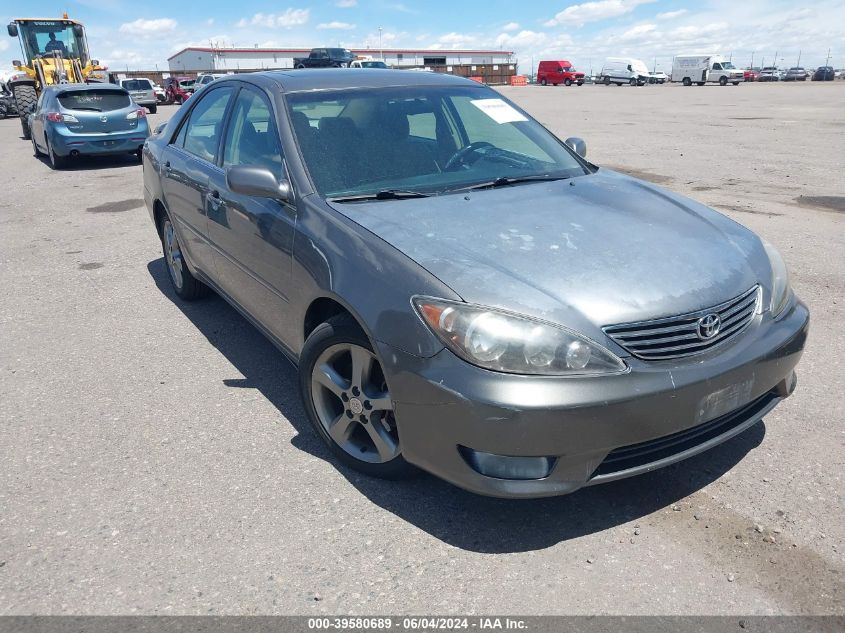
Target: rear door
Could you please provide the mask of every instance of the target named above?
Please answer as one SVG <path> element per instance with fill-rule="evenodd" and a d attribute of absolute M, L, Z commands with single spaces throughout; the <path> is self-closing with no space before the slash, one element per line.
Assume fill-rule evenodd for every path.
<path fill-rule="evenodd" d="M 274 109 L 266 95 L 251 87 L 243 86 L 235 99 L 226 129 L 220 164 L 222 168 L 211 176 L 210 183 L 209 234 L 221 287 L 279 340 L 290 347 L 296 335 L 290 320 L 289 290 L 296 212 L 294 204 L 241 195 L 230 191 L 226 184 L 225 169 L 234 166 L 259 166 L 269 169 L 279 178 L 287 178 Z"/>
<path fill-rule="evenodd" d="M 191 262 L 214 280 L 214 264 L 208 240 L 207 217 L 208 207 L 209 177 L 221 170 L 216 164 L 225 116 L 234 90 L 233 86 L 220 86 L 199 97 L 166 149 L 162 157 L 162 187 L 166 205 L 176 228 L 182 247 Z"/>

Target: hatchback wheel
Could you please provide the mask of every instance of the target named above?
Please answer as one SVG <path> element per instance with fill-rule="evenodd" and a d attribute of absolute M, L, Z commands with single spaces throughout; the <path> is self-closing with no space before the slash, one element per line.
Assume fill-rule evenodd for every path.
<path fill-rule="evenodd" d="M 34 136 L 32 136 L 31 139 L 33 150 L 34 156 L 37 158 L 41 156 L 42 154 L 41 150 L 39 149 L 35 140 Z"/>
<path fill-rule="evenodd" d="M 56 154 L 48 139 L 46 142 L 48 155 L 52 168 L 55 170 L 64 169 L 67 165 L 67 158 Z"/>
<path fill-rule="evenodd" d="M 208 293 L 208 287 L 194 277 L 187 267 L 181 249 L 180 243 L 174 227 L 169 217 L 165 216 L 162 222 L 161 238 L 165 260 L 167 265 L 169 276 L 173 289 L 180 298 L 190 301 L 202 297 Z"/>
<path fill-rule="evenodd" d="M 333 318 L 317 327 L 308 338 L 303 348 L 299 363 L 300 389 L 307 413 L 318 433 L 337 457 L 345 464 L 369 475 L 389 479 L 406 478 L 416 470 L 403 459 L 392 401 L 380 361 L 374 353 L 368 339 L 351 317 L 345 315 Z"/>

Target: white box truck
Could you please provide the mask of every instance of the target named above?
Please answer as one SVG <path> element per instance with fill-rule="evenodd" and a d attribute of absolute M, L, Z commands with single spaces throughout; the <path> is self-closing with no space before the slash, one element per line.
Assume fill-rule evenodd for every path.
<path fill-rule="evenodd" d="M 624 84 L 629 84 L 633 86 L 639 85 L 641 86 L 648 82 L 650 78 L 650 73 L 645 63 L 640 60 L 632 58 L 607 58 L 598 77 L 597 81 L 606 85 L 614 83 L 620 86 Z"/>
<path fill-rule="evenodd" d="M 736 85 L 744 81 L 744 72 L 734 66 L 731 62 L 716 54 L 701 54 L 697 55 L 680 55 L 675 57 L 673 61 L 671 81 L 676 82 L 682 82 L 686 87 L 695 83 L 700 86 L 708 82 L 713 83 L 718 83 L 723 86 L 729 83 Z"/>

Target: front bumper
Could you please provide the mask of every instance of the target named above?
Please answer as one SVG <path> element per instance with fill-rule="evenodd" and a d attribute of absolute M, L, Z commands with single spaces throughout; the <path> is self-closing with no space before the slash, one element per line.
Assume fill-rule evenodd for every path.
<path fill-rule="evenodd" d="M 75 152 L 81 155 L 98 155 L 132 153 L 140 149 L 149 135 L 149 128 L 145 121 L 143 126 L 139 125 L 137 129 L 125 132 L 93 134 L 77 134 L 66 129 L 62 130 L 53 127 L 49 132 L 49 140 L 54 152 L 59 156 L 68 156 Z"/>
<path fill-rule="evenodd" d="M 767 313 L 758 317 L 740 337 L 707 353 L 673 361 L 646 362 L 626 357 L 631 371 L 617 376 L 568 378 L 517 376 L 488 371 L 465 363 L 446 349 L 429 359 L 408 355 L 379 342 L 379 350 L 394 403 L 404 459 L 452 483 L 476 493 L 502 497 L 538 497 L 570 493 L 582 487 L 647 472 L 691 456 L 716 445 L 752 426 L 795 388 L 794 370 L 802 353 L 809 326 L 809 312 L 797 299 L 776 321 Z M 483 475 L 466 455 L 475 452 L 514 457 L 549 457 L 552 464 L 549 474 L 541 479 L 507 479 Z M 741 393 L 732 410 L 708 417 L 706 404 L 718 393 Z"/>

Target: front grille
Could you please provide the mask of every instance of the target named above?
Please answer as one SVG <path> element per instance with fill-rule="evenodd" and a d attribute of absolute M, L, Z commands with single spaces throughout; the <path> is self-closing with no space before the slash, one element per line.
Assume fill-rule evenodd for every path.
<path fill-rule="evenodd" d="M 608 326 L 603 328 L 604 332 L 625 349 L 635 356 L 645 360 L 673 359 L 703 352 L 739 334 L 752 320 L 757 309 L 761 294 L 759 286 L 755 286 L 736 298 L 711 308 L 679 316 L 640 322 Z M 714 335 L 708 338 L 703 337 L 702 332 L 707 333 L 707 324 L 700 321 L 712 315 L 718 315 L 719 327 Z"/>
<path fill-rule="evenodd" d="M 603 477 L 644 466 L 676 455 L 727 433 L 763 413 L 780 397 L 776 391 L 772 390 L 740 408 L 710 421 L 679 432 L 647 441 L 614 449 L 605 458 L 590 478 Z"/>

